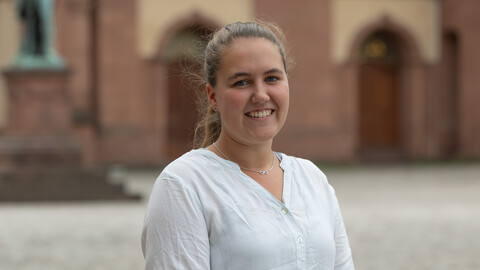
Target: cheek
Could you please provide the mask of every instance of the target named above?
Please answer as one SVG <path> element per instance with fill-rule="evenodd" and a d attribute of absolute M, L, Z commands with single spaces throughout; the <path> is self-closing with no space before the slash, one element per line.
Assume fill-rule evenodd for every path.
<path fill-rule="evenodd" d="M 230 111 L 235 110 L 243 110 L 243 109 L 249 98 L 246 92 L 237 91 L 233 91 L 231 92 L 226 94 L 224 99 L 225 103 L 225 107 Z"/>
<path fill-rule="evenodd" d="M 288 109 L 289 99 L 289 90 L 288 86 L 284 87 L 283 87 L 277 91 L 274 92 L 275 94 L 274 98 L 277 100 L 275 101 L 285 107 L 285 109 Z"/>

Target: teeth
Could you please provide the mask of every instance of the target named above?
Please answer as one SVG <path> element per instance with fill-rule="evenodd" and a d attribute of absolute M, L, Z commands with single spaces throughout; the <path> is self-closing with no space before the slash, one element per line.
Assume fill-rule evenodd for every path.
<path fill-rule="evenodd" d="M 255 118 L 261 118 L 269 116 L 272 112 L 272 110 L 264 110 L 262 111 L 249 112 L 248 115 L 249 116 Z"/>

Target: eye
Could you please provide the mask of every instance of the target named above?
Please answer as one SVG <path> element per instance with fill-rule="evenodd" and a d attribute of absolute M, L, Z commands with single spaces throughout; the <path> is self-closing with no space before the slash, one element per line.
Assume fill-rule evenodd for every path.
<path fill-rule="evenodd" d="M 234 86 L 240 87 L 248 85 L 248 81 L 246 80 L 241 80 L 236 82 L 235 81 Z"/>
<path fill-rule="evenodd" d="M 265 81 L 270 82 L 275 82 L 279 80 L 279 78 L 274 76 L 268 76 L 265 80 Z"/>

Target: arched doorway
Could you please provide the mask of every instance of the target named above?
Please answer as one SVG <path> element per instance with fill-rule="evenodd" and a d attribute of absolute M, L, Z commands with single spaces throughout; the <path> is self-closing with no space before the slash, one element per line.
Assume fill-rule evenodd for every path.
<path fill-rule="evenodd" d="M 195 91 L 190 84 L 191 77 L 188 73 L 198 70 L 199 64 L 196 59 L 202 53 L 206 37 L 210 32 L 207 28 L 199 26 L 190 26 L 180 30 L 171 38 L 166 47 L 165 58 L 167 62 L 168 106 L 167 131 L 167 154 L 169 159 L 173 159 L 178 157 L 192 148 L 192 144 L 194 131 L 197 120 L 197 111 L 195 103 Z"/>
<path fill-rule="evenodd" d="M 427 99 L 428 71 L 429 67 L 424 60 L 416 40 L 409 31 L 386 16 L 360 30 L 352 42 L 349 59 L 343 69 L 343 87 L 348 94 L 347 105 L 351 119 L 352 137 L 352 150 L 355 160 L 364 161 L 393 161 L 423 158 L 427 157 L 428 133 L 428 120 Z M 375 121 L 375 114 L 382 114 L 380 107 L 386 105 L 381 103 L 380 95 L 375 93 L 375 89 L 388 89 L 381 84 L 389 85 L 392 90 L 382 93 L 384 99 L 389 100 L 390 104 L 382 120 Z M 373 105 L 366 103 L 372 101 L 368 99 L 377 99 Z M 368 130 L 371 125 L 373 130 Z M 371 84 L 373 89 L 369 89 Z"/>
<path fill-rule="evenodd" d="M 401 57 L 398 43 L 395 35 L 390 32 L 381 30 L 383 31 L 377 31 L 368 36 L 360 47 L 358 72 L 358 87 L 359 91 L 358 100 L 359 115 L 358 128 L 358 147 L 360 158 L 364 159 L 394 159 L 400 157 L 401 142 L 400 129 L 401 125 L 400 116 L 400 87 Z"/>

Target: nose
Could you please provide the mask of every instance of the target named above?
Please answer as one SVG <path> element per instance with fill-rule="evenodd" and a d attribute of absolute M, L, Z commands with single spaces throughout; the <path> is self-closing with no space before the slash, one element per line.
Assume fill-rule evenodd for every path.
<path fill-rule="evenodd" d="M 252 102 L 255 103 L 262 103 L 266 102 L 270 100 L 270 97 L 268 93 L 268 89 L 267 86 L 262 83 L 257 83 L 254 88 L 252 95 Z"/>

